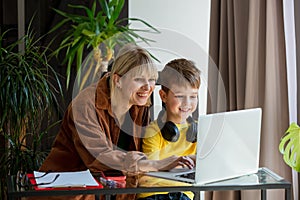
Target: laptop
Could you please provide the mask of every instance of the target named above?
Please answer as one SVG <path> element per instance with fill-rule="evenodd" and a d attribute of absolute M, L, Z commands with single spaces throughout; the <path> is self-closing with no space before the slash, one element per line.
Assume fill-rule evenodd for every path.
<path fill-rule="evenodd" d="M 146 173 L 147 175 L 162 178 L 190 183 L 194 185 L 201 185 L 230 179 L 258 172 L 259 166 L 260 139 L 261 125 L 261 120 L 262 112 L 261 108 L 254 108 L 249 109 L 203 115 L 199 116 L 198 123 L 196 165 L 195 169 L 184 169 L 176 168 L 170 171 L 150 172 Z"/>

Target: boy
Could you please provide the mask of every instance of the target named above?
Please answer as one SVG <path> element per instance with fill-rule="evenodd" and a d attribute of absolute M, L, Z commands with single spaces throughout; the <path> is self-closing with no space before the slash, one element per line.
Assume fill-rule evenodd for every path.
<path fill-rule="evenodd" d="M 154 160 L 160 160 L 172 155 L 181 156 L 186 156 L 192 160 L 193 165 L 187 166 L 193 169 L 195 162 L 197 126 L 195 121 L 190 117 L 197 108 L 198 102 L 198 92 L 200 85 L 200 71 L 193 62 L 182 58 L 173 60 L 166 64 L 159 77 L 159 84 L 161 84 L 161 89 L 159 93 L 164 106 L 163 110 L 159 114 L 157 120 L 153 121 L 146 129 L 145 138 L 143 139 L 142 148 L 143 152 L 147 154 L 148 158 Z M 137 195 L 139 200 L 170 199 L 175 199 L 186 200 L 193 199 L 193 192 L 165 193 L 161 193 L 145 193 Z M 139 181 L 140 186 L 147 186 L 145 187 L 163 185 L 178 185 L 178 182 L 147 177 L 142 177 Z"/>

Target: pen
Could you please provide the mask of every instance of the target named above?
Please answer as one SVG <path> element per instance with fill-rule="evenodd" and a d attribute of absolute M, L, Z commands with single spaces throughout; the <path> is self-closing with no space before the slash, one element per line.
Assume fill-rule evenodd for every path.
<path fill-rule="evenodd" d="M 100 177 L 99 178 L 100 183 L 104 185 L 105 186 L 109 187 L 110 188 L 115 188 L 117 186 L 116 182 L 112 180 L 108 180 L 104 178 Z"/>

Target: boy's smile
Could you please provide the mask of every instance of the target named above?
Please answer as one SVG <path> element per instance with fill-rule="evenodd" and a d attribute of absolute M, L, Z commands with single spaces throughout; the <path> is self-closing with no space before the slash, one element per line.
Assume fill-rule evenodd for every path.
<path fill-rule="evenodd" d="M 161 90 L 160 91 L 161 98 L 163 102 L 164 102 L 166 106 L 166 110 L 168 118 L 167 121 L 171 121 L 175 123 L 185 123 L 188 116 L 189 116 L 196 110 L 198 102 L 198 89 L 196 88 L 192 88 L 192 87 L 188 85 L 186 86 L 182 86 L 172 85 L 171 89 L 166 93 L 165 91 Z"/>

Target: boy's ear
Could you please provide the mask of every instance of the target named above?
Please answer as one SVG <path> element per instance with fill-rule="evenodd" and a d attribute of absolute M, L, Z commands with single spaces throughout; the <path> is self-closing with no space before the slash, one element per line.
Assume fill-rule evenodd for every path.
<path fill-rule="evenodd" d="M 164 90 L 160 89 L 159 92 L 160 97 L 162 101 L 162 102 L 166 103 L 167 99 L 167 94 Z"/>

